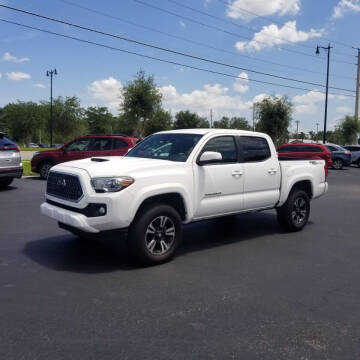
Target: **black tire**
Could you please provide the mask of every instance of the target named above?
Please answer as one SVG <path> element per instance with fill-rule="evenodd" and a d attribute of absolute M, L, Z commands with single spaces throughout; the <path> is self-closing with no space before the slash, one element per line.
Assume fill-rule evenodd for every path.
<path fill-rule="evenodd" d="M 4 189 L 11 184 L 14 179 L 12 178 L 3 178 L 5 179 L 0 179 L 0 189 Z"/>
<path fill-rule="evenodd" d="M 337 170 L 341 170 L 343 167 L 343 161 L 340 159 L 335 159 L 334 158 L 332 167 Z"/>
<path fill-rule="evenodd" d="M 40 164 L 39 169 L 39 173 L 41 178 L 45 180 L 46 180 L 49 174 L 49 172 L 52 166 L 54 166 L 54 164 L 52 162 L 48 161 L 44 161 Z"/>
<path fill-rule="evenodd" d="M 287 200 L 281 207 L 277 209 L 277 218 L 280 226 L 289 231 L 294 232 L 302 230 L 307 223 L 310 213 L 310 201 L 307 193 L 299 189 L 294 189 L 290 194 Z"/>
<path fill-rule="evenodd" d="M 173 207 L 163 204 L 156 203 L 147 206 L 140 210 L 130 227 L 128 243 L 130 249 L 133 255 L 141 264 L 148 265 L 154 265 L 166 262 L 173 257 L 182 239 L 182 221 L 180 215 Z M 173 227 L 173 233 L 171 230 Z"/>

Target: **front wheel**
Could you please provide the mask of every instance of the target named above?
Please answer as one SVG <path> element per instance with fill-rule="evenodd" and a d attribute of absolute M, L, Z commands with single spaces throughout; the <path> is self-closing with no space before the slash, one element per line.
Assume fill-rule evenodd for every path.
<path fill-rule="evenodd" d="M 40 177 L 45 180 L 47 179 L 51 168 L 53 165 L 54 164 L 48 161 L 44 161 L 40 166 L 39 171 Z"/>
<path fill-rule="evenodd" d="M 163 204 L 152 204 L 144 208 L 138 213 L 131 226 L 129 232 L 129 246 L 134 256 L 142 263 L 148 265 L 156 265 L 167 261 L 173 257 L 182 239 L 182 221 L 180 215 L 173 207 Z"/>
<path fill-rule="evenodd" d="M 277 218 L 280 225 L 285 229 L 293 232 L 301 230 L 307 224 L 310 213 L 310 201 L 307 193 L 299 189 L 291 192 L 287 200 L 281 207 L 277 209 Z"/>
<path fill-rule="evenodd" d="M 343 166 L 343 161 L 340 159 L 335 159 L 333 162 L 333 163 L 332 167 L 337 170 L 341 170 Z"/>

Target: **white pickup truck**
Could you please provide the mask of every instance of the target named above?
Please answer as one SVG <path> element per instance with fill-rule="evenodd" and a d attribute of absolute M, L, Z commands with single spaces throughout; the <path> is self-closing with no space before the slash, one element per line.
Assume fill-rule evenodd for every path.
<path fill-rule="evenodd" d="M 138 144 L 124 157 L 100 157 L 67 162 L 53 167 L 47 180 L 46 201 L 41 206 L 41 213 L 58 221 L 60 226 L 78 235 L 96 234 L 104 237 L 110 231 L 127 230 L 129 246 L 138 259 L 147 264 L 160 263 L 172 258 L 181 241 L 183 224 L 200 220 L 253 211 L 276 209 L 280 225 L 291 231 L 301 230 L 307 222 L 310 214 L 310 201 L 326 193 L 328 186 L 326 181 L 327 169 L 324 161 L 318 159 L 279 161 L 273 142 L 267 134 L 237 130 L 204 129 L 188 129 L 155 133 Z"/>

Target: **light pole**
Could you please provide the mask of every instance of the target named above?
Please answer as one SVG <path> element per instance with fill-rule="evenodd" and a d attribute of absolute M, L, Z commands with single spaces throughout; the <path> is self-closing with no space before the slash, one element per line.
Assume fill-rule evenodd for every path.
<path fill-rule="evenodd" d="M 327 68 L 326 87 L 325 107 L 324 116 L 324 127 L 323 140 L 323 144 L 327 143 L 326 142 L 326 134 L 327 116 L 328 96 L 328 90 L 329 74 L 329 70 L 330 52 L 331 48 L 332 48 L 329 43 L 328 47 L 324 47 L 320 46 L 317 45 L 316 50 L 316 54 L 319 55 L 320 53 L 320 48 L 326 50 L 327 50 Z"/>
<path fill-rule="evenodd" d="M 53 80 L 53 76 L 58 74 L 56 69 L 53 70 L 49 70 L 46 72 L 46 76 L 49 77 L 50 77 L 50 147 L 52 147 L 53 143 L 53 98 L 52 94 Z"/>
<path fill-rule="evenodd" d="M 318 143 L 318 129 L 319 123 L 316 123 L 316 143 Z"/>

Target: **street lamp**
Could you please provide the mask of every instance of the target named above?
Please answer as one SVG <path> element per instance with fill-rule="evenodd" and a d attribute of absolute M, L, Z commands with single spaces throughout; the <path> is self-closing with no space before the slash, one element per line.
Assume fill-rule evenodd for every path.
<path fill-rule="evenodd" d="M 46 76 L 49 77 L 50 77 L 50 100 L 50 147 L 52 147 L 53 143 L 53 98 L 52 94 L 53 80 L 53 76 L 58 74 L 56 69 L 53 70 L 49 70 L 46 72 Z"/>
<path fill-rule="evenodd" d="M 317 45 L 316 50 L 316 55 L 319 55 L 320 53 L 320 49 L 328 50 L 327 51 L 327 68 L 326 87 L 326 95 L 325 102 L 324 121 L 324 127 L 323 140 L 323 144 L 327 143 L 326 142 L 326 132 L 327 118 L 327 114 L 328 96 L 328 92 L 329 72 L 329 67 L 330 53 L 330 49 L 332 48 L 329 43 L 328 47 L 324 47 Z"/>

